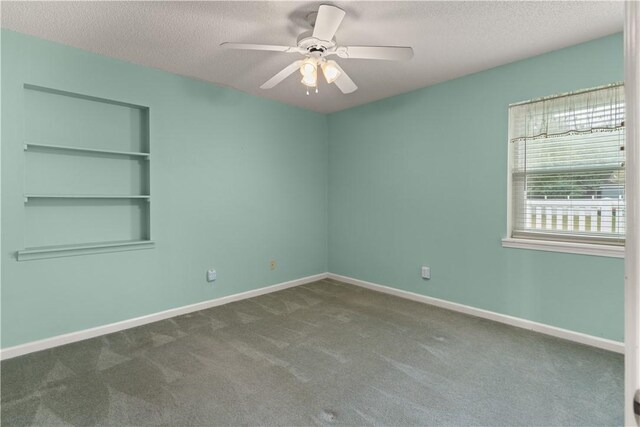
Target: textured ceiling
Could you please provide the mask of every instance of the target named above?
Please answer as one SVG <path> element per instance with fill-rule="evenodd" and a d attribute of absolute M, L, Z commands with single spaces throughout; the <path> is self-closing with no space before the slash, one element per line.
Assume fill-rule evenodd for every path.
<path fill-rule="evenodd" d="M 366 103 L 521 59 L 622 31 L 624 10 L 623 2 L 517 2 L 385 2 L 276 2 L 272 1 L 252 2 L 20 2 L 2 1 L 2 27 L 69 45 L 108 56 L 219 84 L 312 110 L 327 113 Z M 355 93 L 344 95 L 333 85 L 320 84 L 319 93 L 306 96 L 298 75 L 292 76 L 273 89 L 261 90 L 259 86 L 280 70 L 298 58 L 297 54 L 256 51 L 233 51 L 220 48 L 219 44 L 224 41 L 294 45 L 298 34 L 310 29 L 305 17 L 322 3 L 334 4 L 348 12 L 336 35 L 338 43 L 344 45 L 405 45 L 414 47 L 415 55 L 410 61 L 396 62 L 335 58 L 360 88 Z"/>

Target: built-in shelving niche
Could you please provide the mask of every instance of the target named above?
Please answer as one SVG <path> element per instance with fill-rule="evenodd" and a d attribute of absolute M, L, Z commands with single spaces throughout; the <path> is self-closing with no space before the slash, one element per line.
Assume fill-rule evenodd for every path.
<path fill-rule="evenodd" d="M 150 227 L 151 202 L 150 179 L 149 107 L 142 106 L 37 86 L 24 84 L 25 104 L 25 188 L 24 195 L 25 217 L 25 249 L 17 251 L 18 260 L 25 260 L 149 248 L 153 246 Z"/>

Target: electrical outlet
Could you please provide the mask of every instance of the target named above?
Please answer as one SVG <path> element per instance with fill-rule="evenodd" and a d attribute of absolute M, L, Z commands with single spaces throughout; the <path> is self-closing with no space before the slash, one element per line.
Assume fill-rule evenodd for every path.
<path fill-rule="evenodd" d="M 215 270 L 214 269 L 210 269 L 207 271 L 207 275 L 206 277 L 208 282 L 212 282 L 216 280 L 217 276 L 217 274 Z"/>
<path fill-rule="evenodd" d="M 424 266 L 422 266 L 421 269 L 421 275 L 423 279 L 425 279 L 429 280 L 431 277 L 431 271 L 430 267 Z"/>
<path fill-rule="evenodd" d="M 275 260 L 270 260 L 269 266 L 270 268 L 270 270 L 275 270 L 275 269 L 277 265 Z"/>

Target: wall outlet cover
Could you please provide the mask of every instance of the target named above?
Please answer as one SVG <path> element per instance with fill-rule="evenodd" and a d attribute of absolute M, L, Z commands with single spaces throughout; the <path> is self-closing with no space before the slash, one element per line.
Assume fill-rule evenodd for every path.
<path fill-rule="evenodd" d="M 431 271 L 430 267 L 422 266 L 421 269 L 421 275 L 423 279 L 427 279 L 427 280 L 431 278 Z"/>
<path fill-rule="evenodd" d="M 217 276 L 217 274 L 215 270 L 213 269 L 209 269 L 207 272 L 207 280 L 208 282 L 212 282 L 216 280 Z"/>

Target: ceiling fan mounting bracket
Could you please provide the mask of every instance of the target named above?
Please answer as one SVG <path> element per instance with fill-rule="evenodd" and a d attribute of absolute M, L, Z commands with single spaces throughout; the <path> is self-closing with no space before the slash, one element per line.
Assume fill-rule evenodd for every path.
<path fill-rule="evenodd" d="M 306 17 L 307 22 L 309 23 L 312 28 L 316 26 L 315 25 L 318 13 L 317 11 L 313 11 L 315 12 L 310 12 Z"/>

